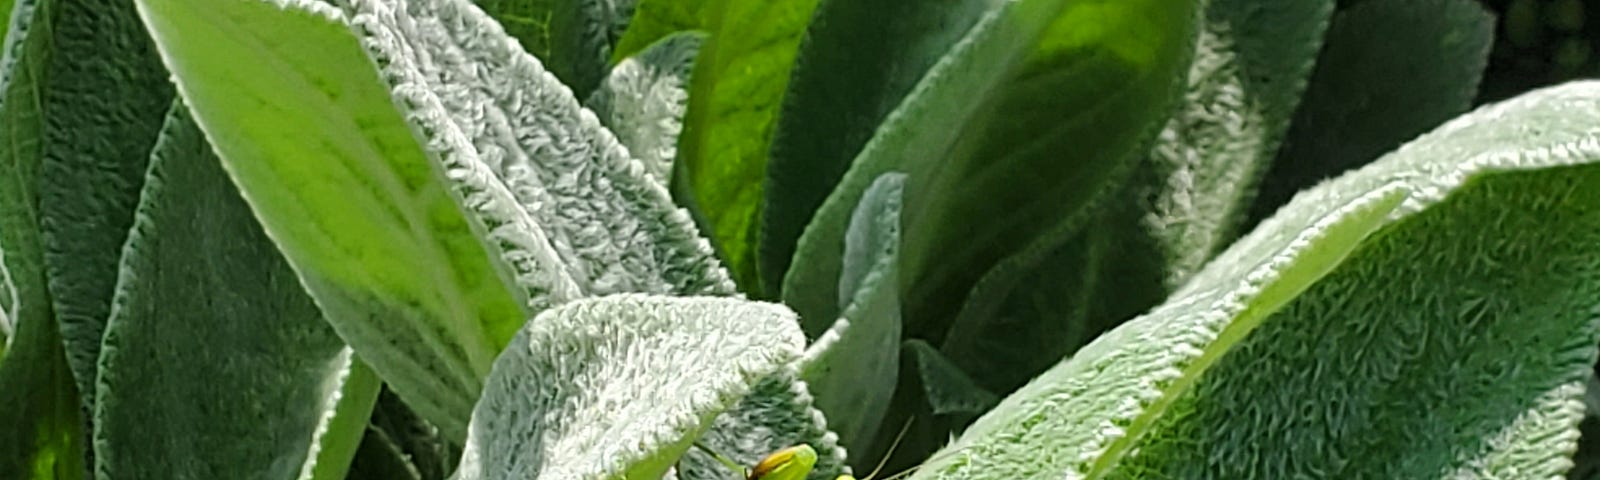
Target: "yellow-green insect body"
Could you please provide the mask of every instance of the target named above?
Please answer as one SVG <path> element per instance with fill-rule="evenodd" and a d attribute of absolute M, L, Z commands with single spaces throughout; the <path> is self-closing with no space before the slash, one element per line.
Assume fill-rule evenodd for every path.
<path fill-rule="evenodd" d="M 746 480 L 804 480 L 813 469 L 817 460 L 817 454 L 813 448 L 808 445 L 801 444 L 780 450 L 769 455 L 758 463 L 748 472 Z M 840 479 L 844 479 L 848 476 L 841 476 Z"/>

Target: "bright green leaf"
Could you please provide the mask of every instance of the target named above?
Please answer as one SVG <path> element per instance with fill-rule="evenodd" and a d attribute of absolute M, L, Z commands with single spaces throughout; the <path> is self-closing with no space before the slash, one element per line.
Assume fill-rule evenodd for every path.
<path fill-rule="evenodd" d="M 928 70 L 940 59 L 995 2 L 987 0 L 902 0 L 882 1 L 822 0 L 799 51 L 773 139 L 767 173 L 759 242 L 759 269 L 764 291 L 776 295 L 794 254 L 797 238 L 877 128 Z"/>
<path fill-rule="evenodd" d="M 499 358 L 473 417 L 467 444 L 456 477 L 461 480 L 527 478 L 660 478 L 712 424 L 714 418 L 750 392 L 758 380 L 783 370 L 798 357 L 805 341 L 791 312 L 781 306 L 730 299 L 621 295 L 575 301 L 546 311 L 528 323 Z"/>
<path fill-rule="evenodd" d="M 904 174 L 889 173 L 874 182 L 855 212 L 847 238 L 845 278 L 840 281 L 841 316 L 808 348 L 803 364 L 802 377 L 816 397 L 818 409 L 827 414 L 830 429 L 839 432 L 841 444 L 859 450 L 874 439 L 891 402 L 899 372 L 901 318 L 894 272 L 895 256 L 899 238 L 900 198 L 904 182 Z M 802 320 L 802 328 L 811 328 L 815 323 Z"/>
<path fill-rule="evenodd" d="M 51 297 L 84 405 L 92 408 L 97 359 L 115 285 L 121 248 L 126 240 L 151 151 L 173 95 L 168 73 L 161 65 L 148 34 L 138 20 L 133 3 L 125 0 L 46 0 L 50 14 L 31 27 L 49 33 L 52 52 L 42 74 L 46 79 L 36 99 L 44 116 L 43 157 L 39 172 L 39 213 Z"/>
<path fill-rule="evenodd" d="M 1254 222 L 1268 216 L 1302 189 L 1366 163 L 1469 108 L 1475 99 L 1493 42 L 1494 19 L 1479 2 L 1467 0 L 1366 0 L 1337 14 L 1328 30 L 1326 44 L 1279 156 L 1265 178 L 1251 214 Z"/>
<path fill-rule="evenodd" d="M 102 351 L 94 422 L 96 469 L 101 478 L 180 478 L 341 479 L 360 441 L 381 383 L 357 360 L 329 326 L 227 178 L 210 147 L 182 105 L 175 105 L 151 157 L 149 172 L 123 258 Z M 205 408 L 172 408 L 189 403 Z"/>
<path fill-rule="evenodd" d="M 780 108 L 798 48 L 818 0 L 718 0 L 705 29 L 711 34 L 696 64 L 691 83 L 690 102 L 672 184 L 677 195 L 695 208 L 742 290 L 759 297 L 770 296 L 762 292 L 756 264 L 756 250 L 768 155 Z"/>
<path fill-rule="evenodd" d="M 1600 183 L 1600 82 L 1540 90 L 1452 121 L 1369 166 L 1304 193 L 1196 275 L 1165 305 L 1108 333 L 996 406 L 916 478 L 1013 478 L 1046 475 L 1073 478 L 1136 478 L 1183 475 L 1205 478 L 1441 478 L 1461 476 L 1535 478 L 1557 477 L 1568 468 L 1582 411 L 1582 392 L 1600 341 L 1592 299 L 1600 295 L 1600 204 L 1592 194 Z M 1040 450 L 1055 452 L 1046 462 L 1032 461 Z"/>
<path fill-rule="evenodd" d="M 449 189 L 452 185 L 436 171 L 363 51 L 335 11 L 319 3 L 276 4 L 262 1 L 138 0 L 141 13 L 196 120 L 220 156 L 226 170 L 336 331 L 357 353 L 422 415 L 461 439 L 468 416 L 497 350 L 527 317 Z"/>
<path fill-rule="evenodd" d="M 652 176 L 663 185 L 667 185 L 677 153 L 677 143 L 683 127 L 682 120 L 688 105 L 689 78 L 697 53 L 706 36 L 697 32 L 683 32 L 665 38 L 634 57 L 629 57 L 618 64 L 585 103 L 598 117 L 602 124 L 616 134 L 619 142 L 642 163 Z"/>
<path fill-rule="evenodd" d="M 612 54 L 612 62 L 617 63 L 642 51 L 649 46 L 675 33 L 696 30 L 707 30 L 711 20 L 711 12 L 724 0 L 637 0 L 633 16 Z"/>

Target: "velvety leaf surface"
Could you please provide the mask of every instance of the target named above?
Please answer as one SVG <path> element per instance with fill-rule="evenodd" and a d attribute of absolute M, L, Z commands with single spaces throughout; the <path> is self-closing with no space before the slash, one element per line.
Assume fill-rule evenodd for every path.
<path fill-rule="evenodd" d="M 586 101 L 586 106 L 594 111 L 602 124 L 616 134 L 619 142 L 642 163 L 654 179 L 664 186 L 668 184 L 677 152 L 677 143 L 683 127 L 682 120 L 688 105 L 689 79 L 696 55 L 705 39 L 703 34 L 696 32 L 683 32 L 666 37 L 639 54 L 621 61 Z"/>
<path fill-rule="evenodd" d="M 880 124 L 923 76 L 995 2 L 984 0 L 895 0 L 881 1 L 821 0 L 798 51 L 770 149 L 759 239 L 759 270 L 764 291 L 776 296 L 795 252 L 797 238 Z"/>
<path fill-rule="evenodd" d="M 1300 190 L 1368 162 L 1450 118 L 1467 110 L 1476 96 L 1493 41 L 1494 19 L 1479 2 L 1464 0 L 1428 0 L 1418 1 L 1368 0 L 1340 12 L 1328 29 L 1326 44 L 1305 94 L 1304 106 L 1297 112 L 1283 147 L 1262 185 L 1251 214 L 1255 221 L 1267 217 Z"/>
<path fill-rule="evenodd" d="M 420 414 L 461 439 L 471 409 L 498 349 L 527 316 L 450 191 L 451 183 L 437 173 L 358 44 L 336 12 L 320 3 L 279 4 L 259 1 L 139 0 L 140 11 L 196 120 L 214 146 L 231 178 L 340 336 Z"/>
<path fill-rule="evenodd" d="M 121 249 L 127 237 L 150 152 L 173 96 L 172 86 L 147 33 L 137 17 L 133 3 L 125 0 L 48 0 L 48 32 L 53 53 L 43 71 L 45 82 L 37 98 L 44 116 L 43 160 L 40 165 L 39 210 L 51 296 L 69 358 L 85 406 L 92 406 L 97 360 L 116 279 Z"/>
<path fill-rule="evenodd" d="M 761 378 L 781 371 L 799 356 L 804 343 L 792 313 L 781 306 L 731 299 L 620 295 L 575 301 L 545 312 L 528 323 L 498 360 L 474 414 L 467 443 L 456 477 L 462 480 L 512 478 L 659 478 L 712 424 L 712 419 L 746 395 Z"/>
<path fill-rule="evenodd" d="M 507 33 L 518 40 L 524 49 L 540 59 L 550 72 L 575 91 L 588 92 L 595 88 L 605 75 L 610 62 L 612 48 L 619 40 L 632 15 L 637 0 L 475 0 L 478 5 L 505 27 Z"/>
<path fill-rule="evenodd" d="M 82 404 L 63 347 L 46 282 L 42 243 L 39 232 L 38 177 L 43 156 L 43 118 L 38 100 L 44 69 L 51 57 L 49 29 L 50 4 L 25 1 L 15 5 L 0 61 L 0 153 L 0 309 L 10 329 L 4 354 L 0 359 L 0 426 L 0 478 L 77 479 L 87 478 L 85 425 L 80 409 Z"/>
<path fill-rule="evenodd" d="M 1195 13 L 1193 3 L 1158 0 L 1120 2 L 1025 0 L 1002 4 L 986 14 L 917 85 L 866 146 L 801 237 L 793 268 L 786 274 L 783 298 L 807 319 L 832 302 L 840 266 L 839 256 L 848 215 L 869 183 L 881 173 L 896 170 L 908 172 L 905 243 L 900 270 L 906 301 L 908 334 L 940 336 L 970 284 L 1002 254 L 1029 244 L 1039 235 L 1071 222 L 1129 166 L 1136 148 L 1158 128 L 1177 92 L 1173 81 L 1189 62 Z"/>
<path fill-rule="evenodd" d="M 676 207 L 668 194 L 589 111 L 533 57 L 516 47 L 493 20 L 464 0 L 409 0 L 399 4 L 362 0 L 352 5 L 353 22 L 397 93 L 411 120 L 430 136 L 429 147 L 444 163 L 447 174 L 462 185 L 461 194 L 470 208 L 509 212 L 517 221 L 514 230 L 491 217 L 482 221 L 493 228 L 491 237 L 509 229 L 525 237 L 504 255 L 514 268 L 517 281 L 528 285 L 532 313 L 568 299 L 617 293 L 730 294 L 735 292 L 722 267 L 686 212 Z"/>
<path fill-rule="evenodd" d="M 767 163 L 778 114 L 799 47 L 818 0 L 723 0 L 710 10 L 706 29 L 711 34 L 695 67 L 673 186 L 678 196 L 694 206 L 741 289 L 758 297 L 764 297 L 757 271 L 756 255 Z"/>
<path fill-rule="evenodd" d="M 837 431 L 844 446 L 860 449 L 874 438 L 892 399 L 898 376 L 901 315 L 894 266 L 899 239 L 900 199 L 904 184 L 904 174 L 892 173 L 883 176 L 870 188 L 855 212 L 847 238 L 845 278 L 840 281 L 841 316 L 808 348 L 803 364 L 802 377 L 817 399 L 817 407 L 827 415 L 830 429 Z M 813 325 L 802 320 L 802 328 Z"/>
<path fill-rule="evenodd" d="M 149 172 L 123 258 L 100 360 L 94 430 L 97 478 L 244 479 L 342 479 L 363 433 L 381 382 L 356 359 L 327 323 L 225 174 L 205 138 L 182 105 L 175 105 L 151 157 Z"/>
<path fill-rule="evenodd" d="M 1002 402 L 915 478 L 1012 478 L 1048 475 L 1076 478 L 1141 478 L 1177 475 L 1213 478 L 1324 476 L 1339 478 L 1553 477 L 1570 468 L 1583 392 L 1600 341 L 1594 299 L 1600 292 L 1600 204 L 1591 193 L 1600 186 L 1600 83 L 1586 82 L 1537 91 L 1452 121 L 1370 165 L 1304 193 L 1201 271 L 1165 304 L 1102 337 Z"/>
<path fill-rule="evenodd" d="M 1334 2 L 1262 2 L 1243 0 L 1210 1 L 1205 10 L 1180 110 L 1167 124 L 1127 185 L 1113 197 L 1112 205 L 1067 243 L 1045 242 L 1011 254 L 983 276 L 969 294 L 941 349 L 988 388 L 1004 393 L 1014 390 L 1129 314 L 1150 308 L 1235 238 L 1262 171 L 1274 157 L 1310 71 Z M 1131 308 L 1095 308 L 1100 298 L 1151 302 Z"/>

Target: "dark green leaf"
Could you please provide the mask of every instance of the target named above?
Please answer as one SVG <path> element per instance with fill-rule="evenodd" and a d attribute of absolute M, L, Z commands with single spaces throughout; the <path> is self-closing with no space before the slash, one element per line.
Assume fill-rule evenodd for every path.
<path fill-rule="evenodd" d="M 988 269 L 1015 252 L 1059 244 L 1087 220 L 1094 205 L 1116 190 L 1176 106 L 1193 51 L 1199 15 L 1195 2 L 1171 0 L 1112 0 L 1067 2 L 1001 88 L 989 94 L 970 125 L 948 141 L 949 153 L 940 161 L 915 168 L 908 188 L 903 276 L 908 317 L 921 324 L 908 330 L 937 341 L 967 292 Z"/>
<path fill-rule="evenodd" d="M 905 343 L 905 348 L 917 359 L 916 364 L 924 394 L 934 415 L 946 415 L 970 418 L 987 411 L 999 402 L 999 397 L 981 387 L 968 375 L 932 346 L 920 340 L 910 340 Z"/>
<path fill-rule="evenodd" d="M 342 479 L 364 431 L 380 386 L 376 376 L 356 359 L 327 323 L 225 174 L 207 142 L 182 105 L 175 105 L 151 157 L 150 169 L 122 261 L 100 361 L 94 431 L 97 471 L 132 478 L 205 479 L 209 478 Z M 174 408 L 190 404 L 204 408 Z"/>
<path fill-rule="evenodd" d="M 1234 231 L 1247 209 L 1260 173 L 1272 159 L 1305 84 L 1332 7 L 1332 1 L 1266 3 L 1250 0 L 1217 0 L 1205 9 L 1194 61 L 1188 73 L 1188 89 L 1177 114 L 1171 119 L 1131 181 L 1091 223 L 1066 244 L 1036 243 L 1034 249 L 1013 253 L 984 275 L 969 294 L 941 349 L 987 387 L 1001 393 L 1014 390 L 1111 326 L 1155 305 L 1236 236 Z"/>
<path fill-rule="evenodd" d="M 779 294 L 781 283 L 794 254 L 798 237 L 878 126 L 931 67 L 992 6 L 992 2 L 976 0 L 822 0 L 799 51 L 773 139 L 768 166 L 760 235 L 759 268 L 764 292 Z"/>
<path fill-rule="evenodd" d="M 912 91 L 863 150 L 800 239 L 795 261 L 804 268 L 791 268 L 784 279 L 785 300 L 805 317 L 825 306 L 815 292 L 833 292 L 839 273 L 841 240 L 847 216 L 869 181 L 887 170 L 907 171 L 910 175 L 901 277 L 905 295 L 910 336 L 941 335 L 972 282 L 1003 254 L 1019 249 L 1059 229 L 1081 224 L 1090 207 L 1132 162 L 1138 150 L 1166 118 L 1192 51 L 1197 12 L 1192 2 L 1149 0 L 1129 2 L 1026 0 L 1007 3 L 989 12 Z"/>
<path fill-rule="evenodd" d="M 51 59 L 50 34 L 51 4 L 25 1 L 16 5 L 4 44 L 3 66 L 0 70 L 0 141 L 0 228 L 0 310 L 9 331 L 5 356 L 0 358 L 0 426 L 0 478 L 77 480 L 88 477 L 86 423 L 81 413 L 82 397 L 78 394 L 57 325 L 46 280 L 39 221 L 38 176 L 43 154 L 44 118 L 38 101 L 44 72 Z"/>
<path fill-rule="evenodd" d="M 613 47 L 619 40 L 633 12 L 636 0 L 474 0 L 478 5 L 505 27 L 506 33 L 517 39 L 527 51 L 537 57 L 545 67 L 571 89 L 578 92 L 589 92 L 597 86 L 607 70 Z"/>
<path fill-rule="evenodd" d="M 40 167 L 39 205 L 51 297 L 84 406 L 92 406 L 98 356 L 117 276 L 118 261 L 128 234 L 150 153 L 173 95 L 172 86 L 149 37 L 136 15 L 134 3 L 126 0 L 46 0 L 52 12 L 48 29 L 53 54 L 43 73 L 48 80 L 37 99 L 44 115 L 43 161 Z"/>
<path fill-rule="evenodd" d="M 1364 164 L 1469 108 L 1478 90 L 1493 39 L 1494 19 L 1476 0 L 1368 0 L 1339 13 L 1333 21 L 1300 110 L 1296 114 L 1276 163 L 1269 170 L 1251 212 L 1254 221 L 1267 217 L 1299 191 L 1344 171 Z"/>

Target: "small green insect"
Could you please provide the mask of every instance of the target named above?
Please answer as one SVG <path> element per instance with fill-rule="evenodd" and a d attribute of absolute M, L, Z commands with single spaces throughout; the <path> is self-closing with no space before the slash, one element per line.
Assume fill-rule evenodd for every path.
<path fill-rule="evenodd" d="M 779 450 L 768 455 L 751 468 L 746 469 L 737 463 L 697 443 L 694 445 L 731 469 L 744 475 L 744 480 L 804 480 L 812 471 L 818 458 L 816 451 L 811 446 L 804 444 L 796 445 Z M 902 428 L 891 445 L 889 450 L 868 476 L 862 479 L 846 474 L 838 476 L 835 480 L 873 480 L 897 447 L 911 425 L 909 420 Z M 915 471 L 915 467 L 891 476 L 883 480 L 896 480 L 904 477 Z"/>

